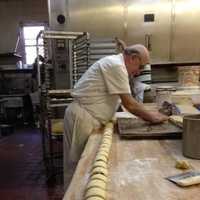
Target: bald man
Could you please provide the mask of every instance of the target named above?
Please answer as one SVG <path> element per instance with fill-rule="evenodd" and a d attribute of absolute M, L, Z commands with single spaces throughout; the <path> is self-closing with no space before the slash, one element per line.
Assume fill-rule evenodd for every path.
<path fill-rule="evenodd" d="M 113 118 L 113 117 L 121 102 L 130 113 L 138 116 L 143 119 L 152 123 L 159 123 L 166 120 L 167 117 L 157 112 L 150 112 L 145 109 L 143 105 L 139 103 L 132 97 L 130 88 L 128 74 L 138 75 L 145 64 L 149 63 L 149 51 L 142 45 L 138 44 L 132 46 L 126 47 L 121 54 L 104 57 L 92 65 L 85 73 L 75 86 L 71 95 L 73 96 L 74 100 L 66 110 L 64 120 L 64 153 L 65 161 L 77 162 L 79 159 L 85 144 L 89 136 L 94 130 L 99 128 Z"/>

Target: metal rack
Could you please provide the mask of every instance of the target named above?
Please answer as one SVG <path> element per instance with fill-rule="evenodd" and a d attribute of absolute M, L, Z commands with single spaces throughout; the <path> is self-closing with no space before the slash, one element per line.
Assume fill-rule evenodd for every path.
<path fill-rule="evenodd" d="M 73 86 L 79 79 L 80 79 L 83 74 L 88 68 L 90 63 L 89 62 L 89 58 L 90 54 L 89 49 L 90 51 L 89 35 L 87 34 L 83 35 L 85 36 L 79 37 L 75 40 L 74 41 L 72 47 L 72 66 L 72 77 L 71 82 Z"/>
<path fill-rule="evenodd" d="M 46 168 L 47 174 L 49 178 L 54 177 L 58 175 L 62 175 L 63 165 L 63 148 L 62 144 L 63 134 L 63 122 L 64 110 L 72 100 L 70 93 L 71 89 L 81 76 L 85 72 L 89 66 L 89 34 L 81 32 L 72 32 L 50 31 L 41 31 L 37 37 L 37 53 L 38 86 L 40 94 L 40 127 L 42 134 L 43 157 Z M 68 55 L 66 55 L 67 59 L 66 67 L 69 72 L 67 79 L 69 79 L 70 87 L 66 89 L 60 88 L 56 83 L 56 79 L 59 74 L 57 71 L 55 64 L 56 63 L 56 57 L 52 55 L 54 54 L 55 42 L 59 40 L 62 42 L 67 49 Z M 43 64 L 44 68 L 42 70 L 39 61 L 39 40 L 43 38 L 44 47 L 44 51 L 45 63 Z M 58 123 L 61 130 L 55 133 L 54 122 Z M 51 62 L 49 61 L 51 58 Z"/>
<path fill-rule="evenodd" d="M 90 41 L 90 53 L 89 57 L 90 65 L 92 64 L 103 57 L 110 55 L 117 54 L 117 48 L 115 39 L 107 38 L 97 38 L 99 39 L 94 39 Z"/>
<path fill-rule="evenodd" d="M 93 63 L 103 57 L 108 55 L 112 55 L 117 53 L 116 43 L 114 39 L 96 39 L 90 40 L 88 33 L 78 32 L 45 31 L 41 31 L 37 37 L 38 77 L 38 84 L 40 95 L 40 103 L 41 107 L 40 112 L 40 127 L 42 134 L 43 157 L 47 173 L 50 178 L 62 174 L 63 164 L 62 160 L 63 156 L 62 151 L 63 151 L 62 144 L 63 135 L 62 131 L 54 133 L 54 122 L 63 127 L 63 122 L 64 110 L 72 100 L 70 93 L 71 89 L 89 67 Z M 61 41 L 64 40 L 67 47 L 67 65 L 68 77 L 70 85 L 69 88 L 60 88 L 56 83 L 56 79 L 59 79 L 60 73 L 58 73 L 59 69 L 55 67 L 57 63 L 54 49 L 56 48 L 55 44 L 57 40 Z M 43 38 L 45 63 L 43 65 L 39 65 L 39 40 Z"/>

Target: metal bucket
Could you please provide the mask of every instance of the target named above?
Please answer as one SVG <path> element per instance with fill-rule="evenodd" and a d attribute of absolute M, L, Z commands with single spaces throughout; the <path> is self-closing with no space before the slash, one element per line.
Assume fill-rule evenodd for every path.
<path fill-rule="evenodd" d="M 188 115 L 183 118 L 183 154 L 184 156 L 196 159 L 200 159 L 200 115 Z"/>

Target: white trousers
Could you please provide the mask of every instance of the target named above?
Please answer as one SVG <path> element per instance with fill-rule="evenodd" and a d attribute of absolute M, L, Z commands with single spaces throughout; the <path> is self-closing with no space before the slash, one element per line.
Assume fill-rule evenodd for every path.
<path fill-rule="evenodd" d="M 69 177 L 72 172 L 81 156 L 81 154 L 87 141 L 89 136 L 92 132 L 95 128 L 96 129 L 100 128 L 100 123 L 94 118 L 83 108 L 82 108 L 80 104 L 76 102 L 72 102 L 68 107 L 65 112 L 64 121 L 64 136 L 63 140 L 64 152 L 64 180 L 65 190 L 66 188 L 66 182 L 69 182 Z"/>

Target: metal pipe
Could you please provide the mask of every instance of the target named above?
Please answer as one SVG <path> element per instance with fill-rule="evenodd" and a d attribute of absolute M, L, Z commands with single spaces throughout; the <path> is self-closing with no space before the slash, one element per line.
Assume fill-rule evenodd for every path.
<path fill-rule="evenodd" d="M 77 38 L 74 36 L 56 36 L 48 35 L 44 35 L 43 38 L 49 39 L 47 38 L 58 39 L 72 39 L 72 40 Z"/>
<path fill-rule="evenodd" d="M 152 35 L 150 34 L 145 34 L 145 45 L 150 52 L 152 49 L 151 39 Z"/>
<path fill-rule="evenodd" d="M 37 62 L 37 76 L 38 74 L 37 78 L 38 82 L 38 87 L 40 91 L 41 85 L 41 79 L 40 81 L 41 77 L 40 71 L 39 58 L 39 47 L 38 42 L 39 36 L 36 40 L 36 48 Z M 39 34 L 38 37 L 40 34 L 39 32 Z"/>
<path fill-rule="evenodd" d="M 69 51 L 68 50 L 69 62 L 69 71 L 70 75 L 69 73 L 70 84 L 70 88 L 73 88 L 73 79 L 72 75 L 73 65 L 73 60 L 72 56 L 69 55 L 72 55 L 73 50 L 72 49 L 72 41 L 68 41 Z"/>
<path fill-rule="evenodd" d="M 84 32 L 70 32 L 66 31 L 68 32 L 62 31 L 50 31 L 46 30 L 45 32 L 44 30 L 44 34 L 53 34 L 60 35 L 58 34 L 63 35 L 71 35 L 80 36 L 84 34 Z"/>

